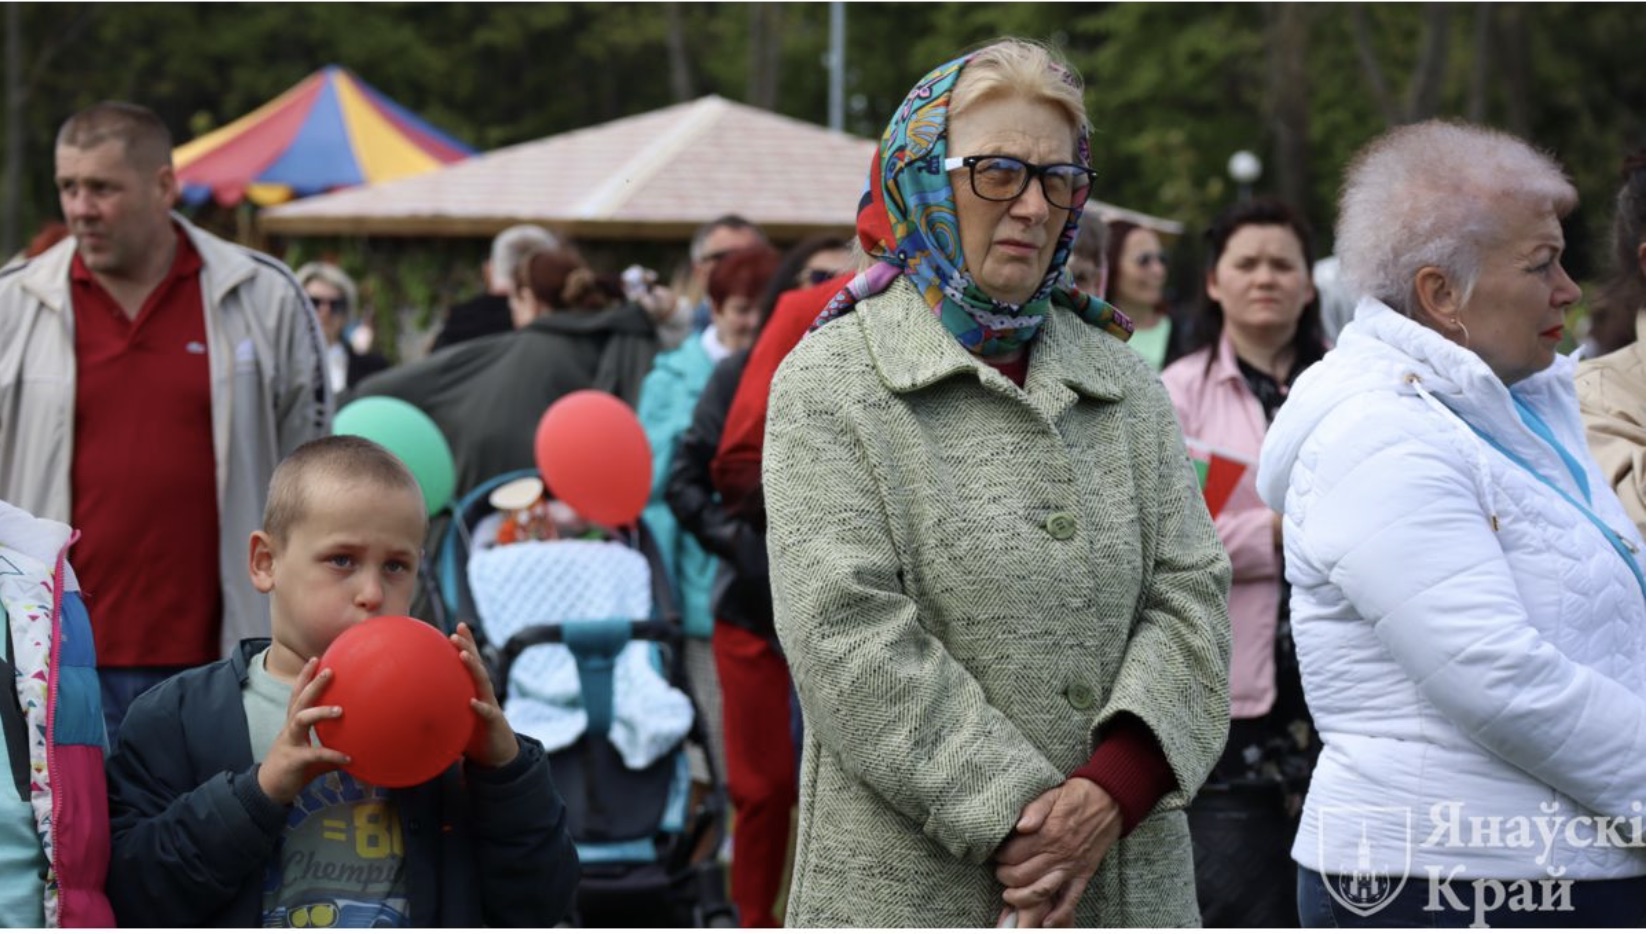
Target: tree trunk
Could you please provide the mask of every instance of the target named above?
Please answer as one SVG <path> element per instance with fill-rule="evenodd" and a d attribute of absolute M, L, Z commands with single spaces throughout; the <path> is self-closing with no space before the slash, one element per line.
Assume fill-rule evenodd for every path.
<path fill-rule="evenodd" d="M 1389 127 L 1401 123 L 1401 115 L 1394 103 L 1376 52 L 1364 4 L 1355 3 L 1348 6 L 1348 25 L 1363 74 L 1379 111 Z"/>
<path fill-rule="evenodd" d="M 680 2 L 669 2 L 664 4 L 666 12 L 666 39 L 670 78 L 673 95 L 678 102 L 684 102 L 692 99 L 694 95 L 693 83 L 681 6 Z"/>
<path fill-rule="evenodd" d="M 782 71 L 781 62 L 787 15 L 786 5 L 775 3 L 762 3 L 766 10 L 766 41 L 762 48 L 763 78 L 764 86 L 761 106 L 770 110 L 778 110 Z"/>
<path fill-rule="evenodd" d="M 74 41 L 95 16 L 97 4 L 83 4 L 60 33 L 33 45 L 34 58 L 25 75 L 22 48 L 22 3 L 6 2 L 4 47 L 3 81 L 5 134 L 3 176 L 0 181 L 0 264 L 24 244 L 25 235 L 21 229 L 26 146 L 28 139 L 26 111 L 34 90 L 59 52 Z M 62 7 L 53 7 L 53 14 L 57 13 Z"/>
<path fill-rule="evenodd" d="M 1271 3 L 1266 5 L 1266 29 L 1271 52 L 1268 58 L 1268 122 L 1273 138 L 1273 188 L 1281 199 L 1305 213 L 1309 208 L 1310 178 L 1309 137 L 1310 103 L 1308 98 L 1306 55 L 1309 39 L 1308 7 L 1298 3 Z"/>
<path fill-rule="evenodd" d="M 772 110 L 776 106 L 778 81 L 776 51 L 778 42 L 774 4 L 765 2 L 753 2 L 748 5 L 749 35 L 746 102 L 754 106 Z"/>
<path fill-rule="evenodd" d="M 1505 104 L 1505 126 L 1512 134 L 1527 139 L 1532 135 L 1529 107 L 1529 73 L 1527 24 L 1522 6 L 1518 4 L 1504 4 L 1499 8 L 1496 23 L 1498 35 L 1496 46 L 1500 52 L 1498 58 L 1501 68 L 1500 80 Z"/>
<path fill-rule="evenodd" d="M 1425 8 L 1421 47 L 1409 85 L 1404 110 L 1405 122 L 1420 121 L 1434 116 L 1437 111 L 1448 60 L 1451 19 L 1450 5 L 1439 3 L 1428 3 Z"/>
<path fill-rule="evenodd" d="M 1496 8 L 1496 3 L 1485 2 L 1474 5 L 1474 21 L 1472 55 L 1468 101 L 1466 115 L 1468 120 L 1475 123 L 1483 123 L 1486 118 L 1487 77 L 1490 48 L 1491 27 Z"/>
<path fill-rule="evenodd" d="M 23 115 L 25 101 L 21 62 L 21 3 L 7 2 L 5 14 L 4 95 L 5 103 L 5 141 L 3 182 L 0 182 L 0 264 L 20 248 L 23 161 L 26 127 Z"/>

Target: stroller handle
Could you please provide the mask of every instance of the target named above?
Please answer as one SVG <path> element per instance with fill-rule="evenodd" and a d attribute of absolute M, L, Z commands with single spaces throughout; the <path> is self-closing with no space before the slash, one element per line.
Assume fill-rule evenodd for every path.
<path fill-rule="evenodd" d="M 508 639 L 500 651 L 502 658 L 507 662 L 512 662 L 526 649 L 537 645 L 563 643 L 567 642 L 567 626 L 562 623 L 540 623 L 528 626 L 518 631 Z M 673 616 L 661 619 L 633 620 L 628 623 L 628 639 L 662 643 L 672 646 L 679 646 L 683 638 L 683 631 L 678 618 Z"/>

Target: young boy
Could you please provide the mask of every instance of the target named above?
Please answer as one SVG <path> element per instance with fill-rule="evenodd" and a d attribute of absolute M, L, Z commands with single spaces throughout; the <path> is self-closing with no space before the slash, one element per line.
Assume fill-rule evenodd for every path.
<path fill-rule="evenodd" d="M 372 787 L 342 772 L 348 756 L 310 741 L 315 723 L 346 714 L 340 707 L 314 705 L 333 673 L 319 669 L 319 657 L 340 633 L 368 618 L 409 612 L 427 519 L 418 483 L 400 460 L 370 440 L 337 435 L 307 443 L 280 464 L 272 477 L 262 529 L 250 538 L 250 573 L 255 587 L 270 595 L 272 640 L 247 640 L 231 658 L 176 675 L 139 698 L 129 711 L 109 764 L 113 850 L 107 891 L 121 926 L 553 926 L 568 912 L 579 875 L 578 862 L 541 745 L 509 730 L 467 625 L 450 638 L 477 686 L 472 707 L 481 724 L 462 762 L 424 785 L 399 791 Z"/>

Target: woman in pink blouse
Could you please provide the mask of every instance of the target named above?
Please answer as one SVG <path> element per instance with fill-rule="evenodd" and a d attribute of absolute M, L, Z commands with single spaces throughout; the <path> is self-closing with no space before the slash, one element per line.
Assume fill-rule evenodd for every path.
<path fill-rule="evenodd" d="M 1259 499 L 1254 474 L 1264 435 L 1295 378 L 1326 352 L 1312 277 L 1311 236 L 1303 219 L 1285 203 L 1258 198 L 1230 206 L 1208 230 L 1204 307 L 1195 329 L 1194 352 L 1167 366 L 1162 375 L 1194 457 L 1214 454 L 1250 465 L 1214 520 L 1234 569 L 1229 605 L 1232 628 L 1231 727 L 1225 752 L 1188 812 L 1193 836 L 1200 907 L 1205 927 L 1296 927 L 1295 877 L 1289 852 L 1317 745 L 1303 698 L 1288 627 L 1288 602 L 1283 575 L 1280 517 Z"/>

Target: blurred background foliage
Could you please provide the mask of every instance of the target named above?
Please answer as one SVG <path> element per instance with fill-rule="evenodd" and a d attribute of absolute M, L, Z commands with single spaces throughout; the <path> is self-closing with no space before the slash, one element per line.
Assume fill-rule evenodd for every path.
<path fill-rule="evenodd" d="M 1458 116 L 1506 129 L 1552 151 L 1577 180 L 1582 206 L 1568 224 L 1571 272 L 1583 281 L 1602 274 L 1610 205 L 1623 155 L 1644 142 L 1646 27 L 1643 4 L 1496 3 L 1366 4 L 1222 3 L 848 3 L 845 126 L 849 133 L 874 137 L 915 79 L 964 48 L 1010 33 L 1060 46 L 1085 77 L 1101 199 L 1183 222 L 1191 234 L 1176 248 L 1176 282 L 1197 282 L 1196 232 L 1238 192 L 1225 167 L 1236 150 L 1256 152 L 1266 167 L 1254 191 L 1278 194 L 1303 208 L 1316 227 L 1318 255 L 1329 253 L 1340 170 L 1357 147 L 1389 125 L 1435 116 Z M 133 99 L 156 110 L 182 141 L 238 118 L 327 63 L 342 64 L 427 120 L 484 151 L 716 94 L 820 124 L 827 122 L 827 3 L 391 3 L 6 3 L 0 256 L 9 255 L 58 212 L 51 184 L 53 135 L 67 114 L 103 98 Z M 412 305 L 426 319 L 433 305 L 478 288 L 483 241 L 411 244 L 328 241 L 278 245 L 293 263 L 322 254 L 345 260 L 384 309 Z"/>

